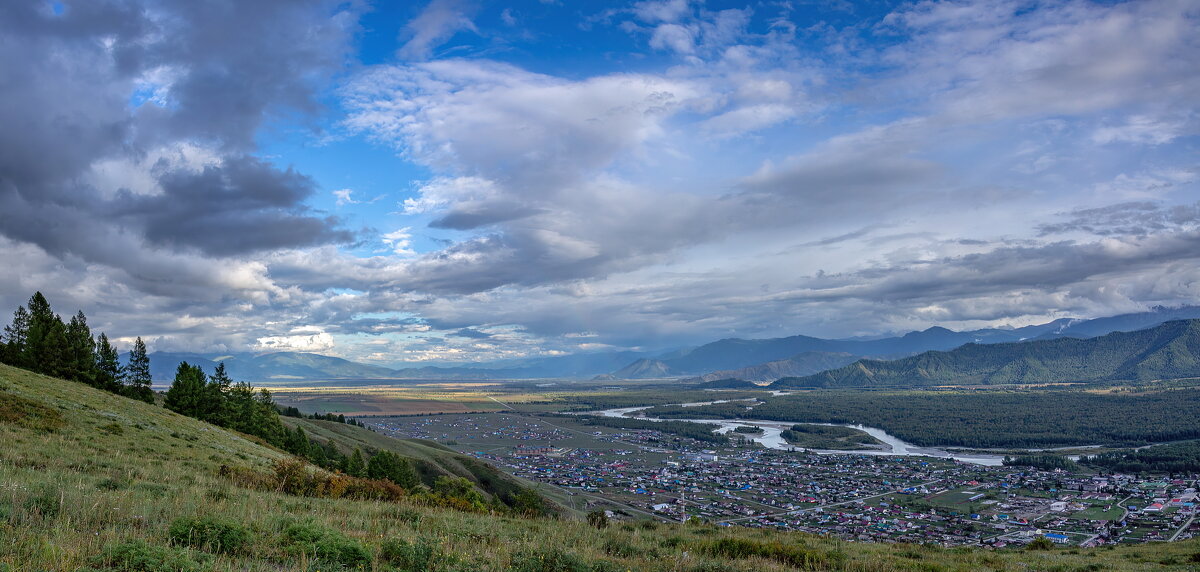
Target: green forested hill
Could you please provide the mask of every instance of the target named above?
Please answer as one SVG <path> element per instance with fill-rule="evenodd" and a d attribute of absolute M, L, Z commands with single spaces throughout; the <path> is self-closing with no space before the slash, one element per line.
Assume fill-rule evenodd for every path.
<path fill-rule="evenodd" d="M 981 385 L 1116 381 L 1140 381 L 1200 377 L 1200 320 L 1182 320 L 1165 323 L 1153 328 L 1132 332 L 1118 332 L 1091 339 L 1066 338 L 1002 344 L 969 344 L 950 351 L 933 351 L 894 361 L 860 360 L 848 366 L 804 377 L 783 378 L 772 384 L 773 388 L 802 387 L 888 387 L 942 385 Z"/>
<path fill-rule="evenodd" d="M 894 570 L 1154 570 L 1185 571 L 1200 561 L 1200 543 L 1193 541 L 1091 550 L 1004 551 L 908 545 L 855 544 L 824 536 L 702 524 L 616 523 L 600 528 L 572 518 L 526 518 L 432 506 L 415 497 L 368 501 L 351 496 L 301 496 L 290 492 L 289 481 L 270 487 L 275 475 L 297 477 L 291 457 L 250 438 L 158 407 L 71 382 L 0 365 L 0 572 L 161 572 L 454 571 L 777 571 L 803 569 L 887 572 Z M 316 439 L 333 438 L 344 447 L 387 447 L 380 436 L 343 424 L 287 420 L 304 426 Z M 415 442 L 408 453 L 439 456 L 438 445 Z"/>

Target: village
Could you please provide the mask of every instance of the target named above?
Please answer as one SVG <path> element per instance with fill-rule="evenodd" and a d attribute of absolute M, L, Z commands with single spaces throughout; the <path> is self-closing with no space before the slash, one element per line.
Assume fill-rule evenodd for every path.
<path fill-rule="evenodd" d="M 736 437 L 721 445 L 648 429 L 629 430 L 589 425 L 580 420 L 513 413 L 378 418 L 371 421 L 376 430 L 398 437 L 432 439 L 493 464 L 513 474 L 561 491 L 579 511 L 603 510 L 612 519 L 700 520 L 721 525 L 795 530 L 869 542 L 935 543 L 946 546 L 983 545 L 999 548 L 1023 546 L 1041 537 L 1060 545 L 1085 546 L 1188 539 L 1200 534 L 1197 506 L 1197 475 L 1156 476 L 1078 474 L 1021 467 L 992 467 L 930 457 L 816 453 L 767 449 Z"/>

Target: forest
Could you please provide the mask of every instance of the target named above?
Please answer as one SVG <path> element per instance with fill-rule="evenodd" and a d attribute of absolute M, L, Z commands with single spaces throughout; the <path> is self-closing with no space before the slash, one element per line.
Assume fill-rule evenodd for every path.
<path fill-rule="evenodd" d="M 1185 442 L 1157 445 L 1141 449 L 1116 451 L 1088 457 L 1082 461 L 1088 465 L 1116 472 L 1130 472 L 1195 473 L 1200 471 L 1200 441 Z"/>
<path fill-rule="evenodd" d="M 932 351 L 906 358 L 888 361 L 860 360 L 847 366 L 804 377 L 783 378 L 771 384 L 771 388 L 913 387 L 935 385 L 983 385 L 1144 381 L 1200 377 L 1200 320 L 1178 320 L 1164 323 L 1153 328 L 1130 332 L 1117 332 L 1090 339 L 1064 338 L 1000 344 L 968 344 L 949 351 Z"/>
<path fill-rule="evenodd" d="M 581 416 L 579 419 L 583 424 L 625 429 L 644 430 L 653 430 L 707 442 L 724 444 L 729 441 L 728 436 L 712 432 L 719 426 L 708 423 L 700 423 L 685 421 L 651 421 L 643 419 L 609 417 Z"/>
<path fill-rule="evenodd" d="M 1200 438 L 1200 416 L 1193 414 L 1200 405 L 1200 389 L 1176 389 L 1167 391 L 1140 393 L 1096 393 L 1074 390 L 1052 390 L 936 392 L 920 391 L 865 392 L 845 390 L 815 391 L 763 399 L 764 403 L 747 412 L 744 404 L 729 403 L 695 407 L 659 406 L 646 411 L 649 416 L 664 418 L 740 418 L 815 423 L 859 424 L 881 428 L 904 441 L 923 446 L 954 446 L 984 448 L 1023 448 L 1095 444 L 1136 445 Z"/>

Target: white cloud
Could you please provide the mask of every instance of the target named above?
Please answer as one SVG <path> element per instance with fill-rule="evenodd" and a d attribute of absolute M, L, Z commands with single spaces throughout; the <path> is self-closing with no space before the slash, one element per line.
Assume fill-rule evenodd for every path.
<path fill-rule="evenodd" d="M 649 23 L 664 22 L 675 22 L 691 13 L 690 0 L 645 0 L 633 4 L 632 13 L 641 20 Z"/>
<path fill-rule="evenodd" d="M 316 353 L 334 350 L 335 342 L 331 335 L 322 331 L 309 333 L 300 333 L 293 335 L 260 337 L 257 341 L 257 348 L 264 351 L 281 351 L 312 352 Z"/>
<path fill-rule="evenodd" d="M 412 60 L 427 60 L 432 54 L 433 50 L 449 39 L 458 32 L 464 30 L 478 32 L 471 18 L 475 10 L 474 4 L 468 0 L 432 0 L 420 14 L 406 25 L 405 31 L 409 38 L 398 53 L 401 58 Z"/>
<path fill-rule="evenodd" d="M 381 239 L 397 256 L 410 257 L 416 254 L 412 247 L 411 233 L 410 228 L 406 227 L 389 233 L 382 235 Z"/>
<path fill-rule="evenodd" d="M 1170 142 L 1180 135 L 1184 126 L 1184 122 L 1166 120 L 1144 115 L 1133 115 L 1128 118 L 1124 125 L 1100 127 L 1093 132 L 1092 140 L 1099 144 L 1106 144 L 1116 142 L 1121 142 L 1146 145 L 1162 145 Z"/>

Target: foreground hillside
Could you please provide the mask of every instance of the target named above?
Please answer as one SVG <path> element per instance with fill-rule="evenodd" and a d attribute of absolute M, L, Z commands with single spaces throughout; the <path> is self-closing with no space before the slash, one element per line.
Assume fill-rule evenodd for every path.
<path fill-rule="evenodd" d="M 993 345 L 969 344 L 950 351 L 933 351 L 894 361 L 861 360 L 847 366 L 808 376 L 781 379 L 772 384 L 772 388 L 807 387 L 881 387 L 943 385 L 979 385 L 1130 381 L 1142 381 L 1200 377 L 1200 320 L 1179 320 L 1165 323 L 1150 329 L 1131 332 L 1118 332 L 1091 339 L 1065 338 Z"/>
<path fill-rule="evenodd" d="M 616 523 L 601 529 L 576 520 L 530 519 L 429 507 L 412 500 L 378 501 L 298 497 L 281 492 L 289 487 L 245 487 L 254 474 L 265 480 L 285 455 L 250 439 L 173 413 L 77 384 L 0 366 L 0 570 L 226 571 L 407 570 L 777 570 L 794 569 L 897 570 L 1189 570 L 1200 560 L 1200 544 L 1194 542 L 1089 551 L 1004 552 L 848 543 L 829 538 L 698 524 Z M 333 432 L 350 433 L 350 428 L 304 422 Z M 363 435 L 342 435 L 347 446 Z"/>

